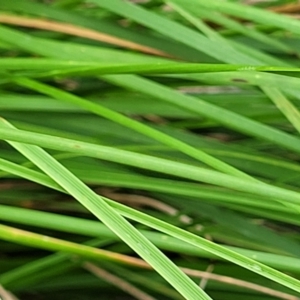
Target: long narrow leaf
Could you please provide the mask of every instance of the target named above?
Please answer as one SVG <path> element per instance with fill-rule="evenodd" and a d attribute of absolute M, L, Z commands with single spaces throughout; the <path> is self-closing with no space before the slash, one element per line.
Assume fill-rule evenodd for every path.
<path fill-rule="evenodd" d="M 135 251 L 144 259 L 176 289 L 184 296 L 188 299 L 192 300 L 196 298 L 203 299 L 212 299 L 204 292 L 188 277 L 181 271 L 165 256 L 146 238 L 134 227 L 104 201 L 104 199 L 100 198 L 80 180 L 42 149 L 36 146 L 29 146 L 17 143 L 11 142 L 9 143 L 33 162 L 50 177 L 66 190 L 85 207 L 89 210 Z M 2 127 L 6 128 L 13 127 L 9 123 L 2 122 Z"/>

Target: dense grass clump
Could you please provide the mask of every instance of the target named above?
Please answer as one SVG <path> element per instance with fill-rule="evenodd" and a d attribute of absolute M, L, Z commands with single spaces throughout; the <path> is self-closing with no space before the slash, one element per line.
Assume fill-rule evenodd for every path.
<path fill-rule="evenodd" d="M 0 117 L 0 189 L 0 300 L 25 299 L 134 299 L 243 300 L 300 299 L 300 179 L 300 84 L 299 73 L 300 39 L 299 2 L 286 0 L 265 1 L 219 0 L 144 0 L 56 0 L 52 1 L 22 0 L 0 0 Z"/>

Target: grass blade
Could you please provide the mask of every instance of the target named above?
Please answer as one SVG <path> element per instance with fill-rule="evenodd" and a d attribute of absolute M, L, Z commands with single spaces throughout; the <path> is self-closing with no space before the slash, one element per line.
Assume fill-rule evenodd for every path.
<path fill-rule="evenodd" d="M 18 143 L 11 142 L 9 143 L 30 160 L 67 191 L 77 200 L 90 211 L 100 220 L 144 259 L 176 289 L 186 298 L 192 300 L 196 298 L 207 300 L 212 299 L 203 291 L 187 276 L 181 271 L 146 238 L 134 227 L 105 202 L 104 199 L 97 195 L 75 176 L 47 153 L 39 147 L 23 145 Z M 2 127 L 10 128 L 13 126 L 6 122 L 2 122 Z"/>

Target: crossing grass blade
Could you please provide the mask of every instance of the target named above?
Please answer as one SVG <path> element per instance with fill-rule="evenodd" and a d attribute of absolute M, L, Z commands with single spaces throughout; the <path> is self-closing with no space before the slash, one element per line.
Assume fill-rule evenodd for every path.
<path fill-rule="evenodd" d="M 109 200 L 107 205 L 111 205 L 124 216 L 168 234 L 181 240 L 205 250 L 216 255 L 220 256 L 244 267 L 250 270 L 275 281 L 297 291 L 300 291 L 300 283 L 296 280 L 275 270 L 246 257 L 235 252 L 233 252 L 227 249 L 183 230 L 167 223 L 126 207 Z M 13 143 L 14 147 L 16 147 L 23 152 L 22 153 L 26 152 L 28 146 L 20 145 Z M 29 149 L 33 147 L 30 145 Z"/>
<path fill-rule="evenodd" d="M 144 262 L 134 258 L 126 257 L 126 256 L 100 249 L 96 249 L 83 245 L 79 245 L 74 243 L 61 240 L 47 236 L 42 235 L 23 230 L 21 230 L 8 226 L 0 224 L 0 237 L 4 240 L 26 245 L 33 247 L 42 248 L 49 250 L 56 251 L 60 251 L 82 256 L 87 257 L 91 259 L 104 259 L 115 261 L 122 263 L 137 264 L 135 265 L 145 266 Z"/>
<path fill-rule="evenodd" d="M 105 75 L 101 77 L 108 81 L 120 86 L 133 90 L 137 90 L 137 85 L 140 92 L 153 96 L 161 100 L 166 101 L 190 111 L 206 117 L 228 127 L 247 134 L 255 136 L 262 139 L 266 139 L 271 141 L 296 152 L 299 152 L 300 140 L 293 136 L 260 123 L 213 105 L 199 99 L 196 99 L 190 96 L 183 95 L 171 89 L 143 78 L 139 78 L 133 75 L 126 75 L 126 77 L 121 75 Z M 194 75 L 201 78 L 209 76 L 208 74 L 202 75 Z"/>
<path fill-rule="evenodd" d="M 103 0 L 105 1 L 92 0 L 91 3 L 94 3 L 101 7 L 118 14 L 129 18 L 151 28 L 160 33 L 191 47 L 210 55 L 213 53 L 214 57 L 221 61 L 232 62 L 233 58 L 238 63 L 242 63 L 251 59 L 251 64 L 261 64 L 258 60 L 244 56 L 244 54 L 234 49 L 227 51 L 228 57 L 224 57 L 224 52 L 216 46 L 219 44 L 215 41 L 210 40 L 201 34 L 194 31 L 174 21 L 163 18 L 152 12 L 148 11 L 129 2 L 125 2 L 118 0 L 109 1 Z"/>
<path fill-rule="evenodd" d="M 186 164 L 128 151 L 116 149 L 111 147 L 103 146 L 62 138 L 29 132 L 22 130 L 18 130 L 10 128 L 4 128 L 0 128 L 0 139 L 32 144 L 47 148 L 71 152 L 81 153 L 82 155 L 96 157 L 104 160 L 111 161 L 144 169 L 152 170 L 158 172 L 192 180 L 213 184 L 258 195 L 267 196 L 276 199 L 281 200 L 285 203 L 289 203 L 300 204 L 300 198 L 299 193 L 270 185 L 260 182 L 241 179 L 215 171 L 202 168 Z M 3 118 L 1 122 L 3 124 Z"/>
<path fill-rule="evenodd" d="M 86 236 L 95 237 L 101 237 L 107 239 L 119 239 L 114 233 L 101 223 L 96 221 L 51 213 L 38 211 L 34 211 L 27 209 L 1 205 L 0 216 L 1 220 L 10 220 L 15 223 L 20 224 L 24 224 L 33 226 L 37 225 L 41 228 L 46 228 L 69 233 L 79 233 Z M 217 256 L 203 250 L 202 248 L 193 246 L 189 243 L 178 243 L 178 239 L 163 234 L 145 230 L 140 230 L 146 237 L 158 247 L 169 251 L 195 255 L 198 257 L 207 257 L 222 260 L 222 256 Z M 287 256 L 256 251 L 227 246 L 227 248 L 250 258 L 255 257 L 255 260 L 283 271 L 299 273 L 297 266 L 300 259 Z M 52 181 L 42 174 L 38 174 L 34 179 L 27 179 L 37 182 L 38 177 L 45 177 L 45 180 L 38 183 L 45 185 Z M 131 218 L 134 219 L 134 214 L 139 214 L 139 212 L 132 209 Z M 122 212 L 123 205 L 119 204 L 114 205 Z M 26 172 L 24 172 L 24 178 L 26 178 Z M 114 203 L 107 199 L 108 203 Z M 131 210 L 127 208 L 127 213 Z M 53 189 L 54 184 L 52 184 Z"/>
<path fill-rule="evenodd" d="M 235 204 L 243 207 L 247 206 L 259 209 L 271 209 L 278 212 L 289 213 L 291 218 L 297 213 L 292 209 L 281 205 L 268 197 L 254 197 L 246 196 L 242 194 L 234 192 L 229 193 L 229 191 L 226 192 L 227 197 L 224 197 L 224 189 L 218 190 L 209 188 L 202 185 L 186 182 L 148 177 L 142 177 L 135 175 L 123 174 L 108 172 L 102 167 L 102 171 L 93 175 L 88 175 L 84 172 L 76 171 L 77 176 L 86 182 L 92 183 L 105 184 L 111 186 L 119 186 L 131 188 L 136 188 L 156 192 L 161 192 L 173 195 L 179 195 L 193 197 L 196 199 L 208 199 L 224 205 L 227 204 L 230 206 Z M 2 170 L 7 173 L 4 175 L 12 174 L 27 179 L 56 190 L 60 190 L 58 185 L 53 183 L 51 184 L 44 178 L 39 179 L 42 175 L 33 170 L 28 168 L 30 166 L 21 166 L 3 159 L 0 159 L 0 165 Z M 106 176 L 101 179 L 101 174 Z M 56 159 L 59 159 L 58 155 L 56 155 Z M 73 156 L 68 155 L 69 158 Z"/>
<path fill-rule="evenodd" d="M 200 150 L 194 148 L 161 132 L 129 118 L 112 110 L 110 110 L 104 107 L 85 100 L 65 92 L 29 79 L 22 78 L 15 81 L 22 86 L 25 86 L 53 97 L 62 101 L 74 104 L 94 113 L 141 133 L 180 151 L 217 169 L 229 174 L 234 174 L 253 180 L 251 177 L 211 156 Z"/>
<path fill-rule="evenodd" d="M 287 16 L 277 14 L 270 11 L 261 10 L 252 6 L 240 4 L 241 3 L 226 2 L 219 0 L 209 2 L 204 0 L 190 0 L 188 7 L 196 12 L 204 8 L 211 10 L 220 12 L 244 19 L 250 20 L 261 24 L 283 29 L 293 33 L 298 34 L 300 29 L 299 21 L 294 19 Z M 177 3 L 185 4 L 185 0 L 171 0 Z"/>
<path fill-rule="evenodd" d="M 75 176 L 58 162 L 50 155 L 40 148 L 35 146 L 29 146 L 11 142 L 11 145 L 38 166 L 44 172 L 73 196 L 78 201 L 90 211 L 146 261 L 185 297 L 192 300 L 196 298 L 203 299 L 212 299 L 203 291 L 188 277 L 181 271 L 146 238 L 134 227 L 105 202 L 105 200 L 97 195 Z M 6 122 L 2 122 L 2 127 L 10 128 L 13 126 Z"/>
<path fill-rule="evenodd" d="M 299 140 L 282 132 L 276 130 L 272 128 L 268 128 L 264 125 L 258 123 L 233 113 L 208 104 L 205 102 L 194 101 L 192 97 L 182 95 L 158 84 L 145 79 L 139 78 L 132 75 L 106 75 L 101 77 L 109 81 L 127 88 L 133 89 L 154 96 L 158 99 L 165 101 L 169 101 L 177 106 L 183 107 L 186 109 L 217 120 L 223 124 L 230 127 L 248 134 L 252 134 L 259 137 L 259 138 L 268 139 L 292 150 L 298 152 L 300 148 L 300 144 Z M 74 57 L 80 57 L 86 60 L 86 56 L 77 52 Z M 261 75 L 255 75 L 255 79 L 263 76 Z M 34 49 L 40 51 L 41 47 L 37 47 Z M 293 82 L 293 79 L 290 79 L 289 82 Z M 206 78 L 210 74 L 205 74 Z M 55 55 L 60 52 L 57 50 Z M 264 73 L 264 78 L 267 76 Z M 249 74 L 253 77 L 251 73 Z"/>

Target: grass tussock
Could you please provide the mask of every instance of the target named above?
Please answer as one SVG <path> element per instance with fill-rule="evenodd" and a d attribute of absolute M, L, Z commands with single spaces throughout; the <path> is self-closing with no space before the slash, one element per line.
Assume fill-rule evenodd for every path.
<path fill-rule="evenodd" d="M 170 299 L 206 300 L 247 299 L 300 299 L 300 242 L 299 238 L 300 188 L 300 111 L 300 37 L 299 4 L 295 1 L 148 0 L 144 1 L 116 0 L 57 0 L 53 1 L 21 0 L 0 0 L 0 140 L 0 250 L 0 299 L 100 299 L 137 299 L 141 300 Z"/>

